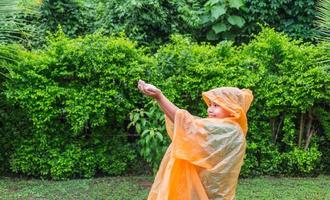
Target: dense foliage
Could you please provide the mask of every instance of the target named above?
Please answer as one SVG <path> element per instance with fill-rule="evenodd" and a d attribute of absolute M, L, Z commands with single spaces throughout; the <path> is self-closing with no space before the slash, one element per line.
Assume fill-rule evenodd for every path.
<path fill-rule="evenodd" d="M 266 24 L 274 28 L 278 31 L 282 31 L 292 37 L 296 39 L 303 39 L 306 41 L 314 41 L 315 31 L 315 21 L 317 13 L 317 1 L 313 0 L 297 0 L 293 1 L 289 0 L 246 0 L 246 5 L 247 9 L 245 17 L 246 21 L 246 25 L 243 31 L 242 37 L 249 38 L 251 33 L 259 32 L 260 28 L 256 23 Z"/>
<path fill-rule="evenodd" d="M 255 98 L 249 114 L 249 126 L 247 155 L 242 171 L 242 176 L 261 175 L 309 175 L 330 171 L 330 113 L 330 81 L 328 67 L 322 62 L 327 59 L 329 43 L 311 44 L 302 41 L 313 41 L 316 0 L 275 0 L 197 0 L 177 1 L 150 0 L 134 1 L 74 0 L 35 0 L 28 4 L 22 3 L 12 12 L 0 13 L 0 49 L 0 172 L 12 172 L 39 177 L 59 179 L 74 177 L 90 177 L 99 172 L 104 174 L 115 175 L 126 173 L 133 168 L 141 168 L 140 155 L 155 172 L 170 140 L 166 134 L 163 115 L 156 104 L 138 93 L 136 86 L 138 78 L 150 81 L 161 88 L 166 95 L 181 108 L 188 109 L 193 115 L 206 116 L 206 107 L 201 98 L 201 92 L 219 86 L 234 86 L 253 90 Z M 262 28 L 261 24 L 267 24 L 275 29 Z M 156 53 L 149 56 L 150 48 Z M 20 43 L 26 48 L 11 44 Z M 137 141 L 128 136 L 138 136 Z M 212 45 L 204 42 L 211 41 Z"/>
<path fill-rule="evenodd" d="M 283 0 L 274 1 L 270 0 L 203 0 L 179 1 L 175 0 L 169 1 L 158 0 L 128 1 L 112 1 L 94 0 L 93 3 L 98 2 L 98 12 L 97 28 L 102 27 L 107 32 L 111 33 L 121 31 L 126 32 L 130 38 L 133 38 L 143 44 L 155 45 L 164 43 L 168 40 L 170 35 L 175 33 L 188 34 L 198 41 L 213 41 L 217 42 L 225 39 L 234 40 L 240 43 L 250 41 L 252 33 L 258 33 L 260 30 L 260 24 L 266 24 L 275 28 L 279 31 L 283 31 L 295 38 L 302 38 L 307 41 L 313 41 L 315 24 L 313 22 L 316 18 L 316 0 L 299 0 L 295 1 Z"/>
<path fill-rule="evenodd" d="M 252 42 L 239 48 L 235 47 L 230 43 L 221 43 L 216 46 L 196 44 L 181 36 L 172 37 L 172 43 L 160 49 L 155 56 L 158 62 L 157 72 L 159 73 L 154 82 L 158 85 L 169 98 L 182 108 L 186 108 L 193 114 L 205 116 L 206 107 L 201 99 L 201 92 L 215 87 L 226 86 L 234 86 L 242 88 L 249 88 L 253 90 L 255 98 L 249 114 L 249 126 L 247 155 L 242 172 L 243 176 L 266 174 L 308 175 L 328 169 L 328 154 L 326 148 L 329 144 L 328 134 L 329 115 L 327 111 L 329 105 L 330 77 L 324 66 L 317 61 L 325 56 L 322 46 L 301 43 L 271 29 L 265 29 Z M 158 143 L 156 147 L 150 144 L 148 152 L 153 152 L 160 147 L 159 137 L 154 136 L 154 140 L 147 138 L 143 135 L 142 139 L 146 143 Z M 154 124 L 143 130 L 151 130 L 160 123 L 156 120 Z M 159 161 L 154 155 L 154 163 Z M 150 155 L 144 158 L 151 160 Z M 141 121 L 140 126 L 146 127 Z M 158 117 L 154 114 L 153 120 Z"/>
<path fill-rule="evenodd" d="M 113 1 L 95 0 L 45 0 L 43 1 L 34 1 L 34 5 L 22 3 L 23 8 L 30 7 L 14 14 L 14 19 L 21 19 L 20 24 L 10 28 L 19 31 L 12 34 L 11 40 L 19 40 L 18 35 L 29 39 L 22 42 L 27 46 L 39 47 L 45 44 L 45 39 L 48 31 L 55 32 L 61 24 L 64 33 L 73 38 L 97 31 L 107 35 L 123 32 L 130 38 L 144 45 L 157 49 L 163 44 L 169 41 L 170 35 L 178 33 L 191 36 L 195 41 L 212 41 L 216 43 L 223 40 L 233 40 L 239 44 L 250 40 L 252 34 L 257 34 L 260 30 L 260 24 L 272 26 L 278 31 L 282 31 L 294 38 L 301 38 L 306 41 L 314 41 L 315 31 L 315 25 L 317 0 L 299 0 L 295 1 L 285 0 L 189 0 L 182 1 L 174 0 L 169 1 L 157 0 L 124 1 L 118 0 Z"/>
<path fill-rule="evenodd" d="M 136 48 L 136 44 L 131 42 L 124 38 L 110 38 L 97 35 L 71 40 L 64 36 L 62 32 L 58 32 L 58 34 L 49 39 L 47 50 L 39 51 L 23 51 L 20 59 L 16 65 L 9 65 L 11 73 L 4 86 L 6 90 L 1 94 L 6 96 L 6 100 L 25 112 L 26 117 L 23 121 L 28 119 L 32 122 L 30 131 L 28 135 L 19 135 L 16 145 L 12 146 L 13 153 L 9 155 L 4 155 L 0 157 L 10 158 L 11 170 L 29 175 L 61 178 L 77 176 L 90 177 L 98 170 L 108 174 L 120 174 L 127 170 L 128 163 L 135 159 L 135 151 L 123 136 L 126 127 L 125 122 L 128 116 L 128 111 L 133 109 L 137 105 L 141 104 L 141 97 L 137 92 L 135 85 L 139 77 L 148 73 L 148 68 L 153 65 L 152 60 L 143 54 L 143 50 Z M 3 133 L 10 142 L 18 133 L 14 132 L 10 134 Z M 6 123 L 11 122 L 7 119 L 1 119 Z M 22 115 L 17 115 L 13 120 L 17 118 Z"/>

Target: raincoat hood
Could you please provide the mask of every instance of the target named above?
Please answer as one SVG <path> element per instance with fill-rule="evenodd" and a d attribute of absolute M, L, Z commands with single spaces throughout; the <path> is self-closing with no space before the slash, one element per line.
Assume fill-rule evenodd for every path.
<path fill-rule="evenodd" d="M 222 87 L 220 88 L 216 88 L 202 93 L 203 98 L 205 102 L 209 107 L 212 101 L 213 102 L 219 105 L 231 113 L 232 117 L 230 117 L 226 119 L 225 120 L 237 123 L 239 124 L 245 135 L 247 132 L 247 119 L 246 114 L 253 100 L 253 95 L 251 90 L 247 89 L 241 89 L 233 87 Z"/>

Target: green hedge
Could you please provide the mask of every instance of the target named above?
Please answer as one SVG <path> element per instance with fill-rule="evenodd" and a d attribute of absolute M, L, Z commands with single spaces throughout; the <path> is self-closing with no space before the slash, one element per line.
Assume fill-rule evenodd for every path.
<path fill-rule="evenodd" d="M 0 147 L 1 168 L 14 172 L 39 177 L 50 177 L 56 179 L 76 177 L 90 177 L 99 172 L 111 175 L 116 175 L 126 173 L 139 162 L 137 151 L 153 169 L 157 169 L 161 157 L 169 142 L 163 124 L 163 116 L 155 104 L 147 104 L 150 100 L 139 93 L 136 87 L 137 80 L 141 78 L 150 81 L 161 88 L 166 95 L 180 107 L 187 109 L 195 115 L 206 116 L 206 107 L 201 98 L 201 92 L 215 87 L 230 86 L 249 88 L 253 91 L 255 99 L 248 115 L 249 125 L 247 153 L 241 176 L 266 175 L 312 175 L 327 170 L 329 157 L 327 146 L 330 142 L 328 128 L 329 117 L 330 77 L 321 61 L 325 56 L 322 44 L 317 46 L 299 41 L 292 40 L 285 35 L 266 28 L 248 44 L 237 47 L 228 41 L 215 45 L 193 43 L 189 38 L 177 35 L 172 36 L 171 43 L 160 48 L 154 56 L 149 55 L 135 44 L 124 37 L 105 37 L 97 34 L 75 39 L 68 39 L 61 31 L 49 38 L 47 48 L 36 51 L 18 50 L 16 62 L 5 61 L 0 64 L 10 66 L 11 74 L 4 70 L 10 78 L 2 79 L 1 102 L 2 123 L 0 144 L 9 144 Z M 141 136 L 136 144 L 127 141 L 127 132 L 133 133 L 132 125 Z M 9 109 L 13 114 L 8 114 Z"/>
<path fill-rule="evenodd" d="M 136 44 L 122 37 L 112 38 L 94 35 L 76 39 L 69 39 L 60 31 L 49 39 L 47 48 L 39 51 L 24 51 L 19 62 L 11 67 L 12 72 L 4 85 L 6 98 L 13 105 L 17 105 L 26 115 L 25 120 L 31 120 L 31 130 L 27 136 L 19 135 L 20 142 L 12 147 L 12 154 L 0 156 L 6 158 L 10 157 L 10 167 L 13 172 L 36 176 L 51 177 L 57 179 L 78 176 L 91 177 L 98 171 L 112 175 L 122 174 L 129 168 L 129 164 L 136 159 L 136 150 L 127 142 L 127 138 L 123 137 L 126 131 L 128 112 L 143 102 L 142 96 L 137 92 L 136 83 L 141 76 L 146 76 L 154 65 L 154 60 L 144 54 L 143 49 L 136 48 Z M 7 133 L 2 133 L 7 137 Z"/>
<path fill-rule="evenodd" d="M 197 44 L 182 36 L 172 36 L 172 43 L 161 48 L 155 56 L 158 62 L 157 70 L 158 76 L 153 82 L 163 89 L 164 93 L 173 101 L 181 107 L 187 109 L 194 114 L 206 116 L 206 107 L 201 98 L 201 93 L 212 88 L 224 86 L 233 86 L 243 88 L 249 88 L 253 91 L 255 98 L 252 106 L 248 114 L 249 124 L 247 154 L 242 171 L 242 176 L 283 174 L 292 175 L 312 175 L 328 168 L 328 152 L 324 150 L 329 143 L 328 128 L 325 122 L 329 123 L 329 112 L 330 82 L 330 76 L 322 62 L 326 57 L 325 50 L 321 44 L 317 46 L 299 41 L 293 40 L 281 33 L 277 33 L 272 29 L 264 28 L 262 32 L 248 44 L 237 47 L 228 42 L 221 43 L 216 46 L 205 44 Z M 160 145 L 159 137 L 153 137 L 153 141 L 146 137 L 141 137 L 145 144 L 156 142 Z M 143 127 L 149 130 L 158 125 L 154 123 Z M 150 144 L 150 152 L 156 152 Z M 157 156 L 154 156 L 154 162 L 158 162 Z M 131 114 L 139 115 L 138 110 Z M 320 116 L 320 110 L 325 112 Z"/>

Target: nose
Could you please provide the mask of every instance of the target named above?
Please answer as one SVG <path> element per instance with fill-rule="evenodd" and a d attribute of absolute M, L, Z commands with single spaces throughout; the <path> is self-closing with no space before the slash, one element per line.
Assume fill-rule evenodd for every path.
<path fill-rule="evenodd" d="M 212 113 L 213 111 L 212 107 L 210 107 L 212 106 L 208 107 L 207 111 L 208 113 Z"/>

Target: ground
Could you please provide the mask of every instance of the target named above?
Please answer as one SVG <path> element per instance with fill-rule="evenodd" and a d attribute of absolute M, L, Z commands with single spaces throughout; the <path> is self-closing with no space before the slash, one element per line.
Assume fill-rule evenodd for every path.
<path fill-rule="evenodd" d="M 108 177 L 88 179 L 80 179 L 64 181 L 57 181 L 41 180 L 21 178 L 16 178 L 0 177 L 0 200 L 24 199 L 31 200 L 64 200 L 76 200 L 95 199 L 99 200 L 103 199 L 114 200 L 143 200 L 147 198 L 148 192 L 152 183 L 153 178 L 148 176 L 132 176 L 130 177 Z M 244 179 L 240 179 L 237 190 L 237 200 L 325 200 L 330 199 L 330 176 L 321 176 L 314 178 L 283 178 L 265 177 Z"/>

